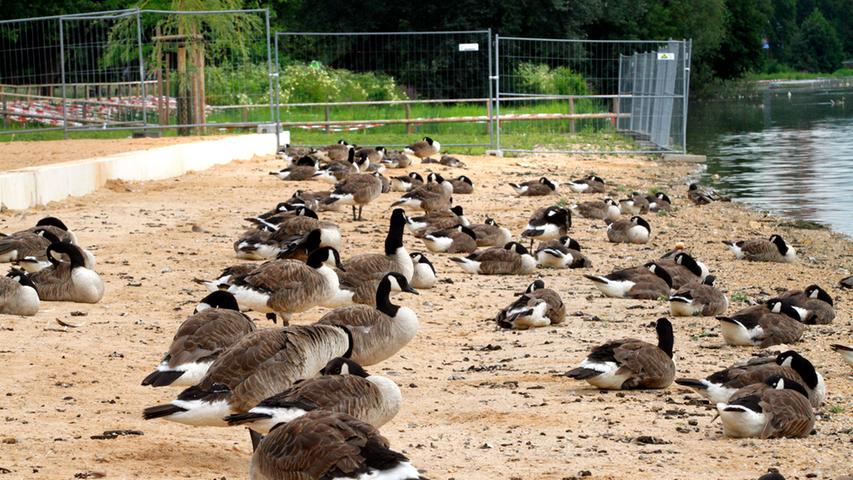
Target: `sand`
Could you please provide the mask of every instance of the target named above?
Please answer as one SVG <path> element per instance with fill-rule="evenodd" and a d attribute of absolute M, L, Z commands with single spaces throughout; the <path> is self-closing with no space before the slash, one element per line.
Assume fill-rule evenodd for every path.
<path fill-rule="evenodd" d="M 604 177 L 618 194 L 657 187 L 668 190 L 678 208 L 672 216 L 648 215 L 654 238 L 645 246 L 607 244 L 604 223 L 577 218 L 572 232 L 596 265 L 590 271 L 602 273 L 654 259 L 681 241 L 717 275 L 722 289 L 760 299 L 781 289 L 819 283 L 836 298 L 838 316 L 832 325 L 809 327 L 798 348 L 825 376 L 829 393 L 816 426 L 817 434 L 803 440 L 726 440 L 710 406 L 676 384 L 662 391 L 601 392 L 562 375 L 580 362 L 591 347 L 607 339 L 631 336 L 654 341 L 653 320 L 668 313 L 667 303 L 606 299 L 576 270 L 541 270 L 529 276 L 488 277 L 466 275 L 443 255 L 431 254 L 442 281 L 419 296 L 400 294 L 394 300 L 412 307 L 420 315 L 421 331 L 397 356 L 368 369 L 395 379 L 406 399 L 400 414 L 381 431 L 431 479 L 699 478 L 754 479 L 773 466 L 790 478 L 835 478 L 850 471 L 853 382 L 850 369 L 829 347 L 830 342 L 852 343 L 851 292 L 837 289 L 837 281 L 853 269 L 853 245 L 835 232 L 797 229 L 731 202 L 698 207 L 687 204 L 685 179 L 696 166 L 670 165 L 639 158 L 530 157 L 501 159 L 465 157 L 467 170 L 426 165 L 444 173 L 467 174 L 476 184 L 475 195 L 456 197 L 470 218 L 480 222 L 487 213 L 519 234 L 530 212 L 561 197 L 517 199 L 505 182 L 549 176 L 562 181 L 593 171 Z M 270 158 L 236 163 L 166 181 L 112 184 L 110 188 L 43 208 L 0 214 L 0 231 L 10 232 L 29 226 L 46 213 L 60 216 L 97 255 L 108 292 L 100 304 L 45 303 L 35 318 L 0 316 L 0 419 L 0 469 L 13 478 L 245 478 L 251 449 L 245 429 L 197 428 L 140 418 L 144 407 L 172 400 L 179 390 L 142 388 L 140 381 L 158 363 L 175 329 L 205 293 L 191 278 L 212 276 L 235 260 L 231 243 L 245 227 L 242 217 L 269 209 L 297 188 L 326 189 L 326 183 L 286 183 L 266 174 L 280 165 Z M 713 319 L 675 319 L 677 375 L 699 377 L 757 353 L 760 349 L 724 346 Z M 497 330 L 491 317 L 539 274 L 562 295 L 570 316 L 563 325 L 520 332 Z M 385 195 L 365 209 L 366 222 L 352 223 L 347 211 L 320 214 L 340 225 L 347 242 L 342 256 L 380 250 L 394 193 Z M 801 251 L 801 261 L 791 265 L 736 262 L 720 240 L 764 236 L 779 231 Z M 92 439 L 109 429 L 143 432 L 111 439 Z M 294 323 L 310 323 L 325 312 L 318 308 L 296 317 Z M 405 242 L 410 251 L 423 250 L 422 244 L 407 232 Z M 594 197 L 562 192 L 566 202 Z M 270 324 L 262 315 L 253 315 L 262 327 Z M 80 326 L 63 329 L 57 319 Z"/>

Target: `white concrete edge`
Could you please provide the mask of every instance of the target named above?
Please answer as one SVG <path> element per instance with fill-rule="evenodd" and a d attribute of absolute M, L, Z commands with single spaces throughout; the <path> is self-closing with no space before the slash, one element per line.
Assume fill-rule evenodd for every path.
<path fill-rule="evenodd" d="M 176 177 L 192 171 L 199 171 L 236 160 L 248 160 L 254 156 L 271 155 L 275 153 L 275 134 L 250 134 L 232 136 L 220 139 L 172 145 L 144 150 L 132 151 L 108 156 L 33 167 L 0 173 L 0 206 L 10 209 L 25 209 L 74 196 L 81 196 L 93 192 L 110 180 L 143 181 Z"/>

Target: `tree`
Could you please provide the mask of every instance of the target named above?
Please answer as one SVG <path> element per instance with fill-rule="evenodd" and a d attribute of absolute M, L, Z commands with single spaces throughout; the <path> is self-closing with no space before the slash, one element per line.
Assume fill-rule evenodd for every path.
<path fill-rule="evenodd" d="M 795 66 L 800 69 L 815 72 L 831 72 L 840 68 L 844 53 L 842 44 L 838 37 L 834 27 L 829 23 L 820 11 L 816 8 L 803 22 L 800 28 L 800 32 L 793 49 L 795 56 Z"/>
<path fill-rule="evenodd" d="M 763 62 L 762 44 L 772 11 L 772 7 L 769 0 L 746 1 L 738 0 L 727 0 L 726 33 L 713 62 L 713 66 L 716 76 L 725 79 L 740 77 L 747 72 L 759 70 Z"/>

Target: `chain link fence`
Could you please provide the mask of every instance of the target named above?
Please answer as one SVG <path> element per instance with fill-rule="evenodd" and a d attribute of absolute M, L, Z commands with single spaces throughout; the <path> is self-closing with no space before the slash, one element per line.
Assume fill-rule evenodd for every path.
<path fill-rule="evenodd" d="M 0 22 L 0 134 L 38 134 L 35 139 L 78 132 L 134 130 L 148 133 L 166 130 L 186 135 L 263 126 L 268 131 L 290 130 L 297 145 L 324 145 L 342 138 L 356 144 L 398 146 L 428 135 L 448 146 L 485 147 L 503 152 L 626 153 L 684 152 L 691 45 L 689 41 L 598 41 L 501 37 L 488 30 L 433 32 L 270 32 L 268 9 L 185 12 L 131 9 Z"/>

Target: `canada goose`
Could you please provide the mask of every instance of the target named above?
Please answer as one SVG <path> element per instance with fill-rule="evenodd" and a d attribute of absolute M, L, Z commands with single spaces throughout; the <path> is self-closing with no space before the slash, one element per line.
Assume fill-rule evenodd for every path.
<path fill-rule="evenodd" d="M 802 308 L 808 311 L 807 317 L 804 322 L 807 324 L 830 324 L 835 317 L 835 312 L 832 298 L 827 292 L 817 285 L 812 284 L 805 288 L 805 290 L 789 290 L 779 295 L 779 298 L 787 301 L 797 307 Z"/>
<path fill-rule="evenodd" d="M 424 236 L 422 240 L 427 248 L 432 252 L 455 253 L 473 253 L 477 248 L 476 233 L 463 225 L 458 225 L 454 227 L 442 230 L 434 231 Z"/>
<path fill-rule="evenodd" d="M 362 161 L 366 158 L 369 163 L 373 164 L 377 164 L 381 162 L 384 158 L 386 148 L 382 146 L 378 146 L 374 148 L 368 148 L 364 147 L 356 149 L 355 154 L 356 158 L 362 159 Z"/>
<path fill-rule="evenodd" d="M 402 395 L 399 388 L 391 379 L 378 375 L 370 375 L 357 363 L 351 360 L 338 357 L 330 361 L 321 371 L 321 376 L 298 381 L 282 392 L 265 399 L 247 412 L 231 415 L 225 418 L 229 425 L 244 425 L 259 433 L 268 434 L 271 429 L 301 416 L 309 411 L 320 410 L 347 414 L 379 428 L 396 416 L 402 404 Z"/>
<path fill-rule="evenodd" d="M 452 205 L 452 196 L 444 191 L 440 190 L 436 191 L 441 184 L 433 183 L 421 186 L 413 189 L 403 195 L 390 206 L 395 207 L 407 207 L 420 209 L 428 213 L 450 209 Z M 431 188 L 430 185 L 436 186 Z"/>
<path fill-rule="evenodd" d="M 258 225 L 258 229 L 248 231 L 234 243 L 234 248 L 238 258 L 257 260 L 263 260 L 275 257 L 282 251 L 282 246 L 287 246 L 302 240 L 314 230 L 320 230 L 320 246 L 341 247 L 341 234 L 338 226 L 333 223 L 319 220 L 315 212 L 305 207 L 297 207 L 295 210 L 263 219 L 257 217 L 245 219 Z"/>
<path fill-rule="evenodd" d="M 277 255 L 280 250 L 279 243 L 271 238 L 274 230 L 263 228 L 253 228 L 246 231 L 234 242 L 233 246 L 236 258 L 247 260 L 263 260 L 273 258 Z"/>
<path fill-rule="evenodd" d="M 404 229 L 407 222 L 405 212 L 398 208 L 392 211 L 388 233 L 385 238 L 383 254 L 362 254 L 349 258 L 344 265 L 346 271 L 365 273 L 378 273 L 397 272 L 402 274 L 409 281 L 412 277 L 414 269 L 412 260 L 403 244 Z"/>
<path fill-rule="evenodd" d="M 722 422 L 724 435 L 733 438 L 800 438 L 808 436 L 814 427 L 815 419 L 812 407 L 808 401 L 805 389 L 796 381 L 773 375 L 761 384 L 753 384 L 745 387 L 734 393 L 728 402 L 719 402 L 716 407 Z"/>
<path fill-rule="evenodd" d="M 55 235 L 49 230 L 38 227 L 33 230 L 36 235 L 42 238 L 47 242 L 41 252 L 38 254 L 20 256 L 11 263 L 18 266 L 26 272 L 31 274 L 39 271 L 52 265 L 52 263 L 47 256 L 47 246 L 52 243 L 61 242 L 60 238 Z M 89 251 L 81 247 L 80 250 L 84 258 L 84 266 L 91 270 L 95 268 L 96 262 L 95 256 Z M 60 255 L 60 259 L 64 261 L 68 260 L 67 256 Z"/>
<path fill-rule="evenodd" d="M 351 174 L 364 173 L 370 164 L 364 159 L 357 159 L 354 150 L 349 149 L 346 158 L 333 161 L 325 165 L 316 172 L 313 177 L 319 180 L 330 183 L 336 183 L 343 180 Z"/>
<path fill-rule="evenodd" d="M 610 341 L 593 349 L 580 366 L 567 372 L 567 376 L 579 380 L 583 380 L 600 389 L 658 389 L 665 388 L 673 382 L 675 374 L 675 365 L 672 358 L 673 354 L 674 339 L 672 325 L 666 318 L 659 318 L 655 324 L 658 340 L 657 345 L 630 338 Z"/>
<path fill-rule="evenodd" d="M 621 214 L 621 208 L 616 202 L 609 198 L 606 198 L 601 201 L 595 201 L 585 202 L 578 204 L 572 204 L 570 208 L 573 214 L 586 218 L 603 220 L 608 219 L 615 221 L 618 220 Z"/>
<path fill-rule="evenodd" d="M 338 161 L 346 160 L 353 154 L 349 153 L 354 150 L 352 145 L 350 145 L 342 139 L 337 142 L 337 143 L 321 147 L 317 151 L 318 154 L 325 156 L 328 160 L 333 162 Z"/>
<path fill-rule="evenodd" d="M 392 191 L 401 192 L 408 192 L 425 184 L 422 176 L 416 172 L 411 172 L 404 176 L 390 177 L 390 186 Z"/>
<path fill-rule="evenodd" d="M 282 180 L 291 181 L 302 181 L 311 179 L 317 171 L 317 160 L 307 156 L 304 156 L 299 159 L 298 163 L 276 172 L 270 172 L 268 173 Z"/>
<path fill-rule="evenodd" d="M 429 137 L 425 137 L 420 141 L 416 142 L 403 149 L 404 153 L 413 155 L 421 159 L 427 159 L 439 153 L 441 146 L 439 142 Z"/>
<path fill-rule="evenodd" d="M 301 190 L 296 190 L 289 200 L 282 202 L 280 202 L 272 209 L 258 215 L 256 218 L 265 219 L 265 220 L 271 217 L 276 217 L 280 214 L 294 211 L 299 207 L 305 207 L 312 210 L 316 210 L 309 206 L 303 201 L 301 200 L 300 195 L 304 192 Z"/>
<path fill-rule="evenodd" d="M 551 181 L 547 178 L 543 176 L 537 180 L 534 180 L 521 183 L 509 183 L 509 184 L 519 196 L 543 196 L 556 193 L 558 188 L 557 184 Z"/>
<path fill-rule="evenodd" d="M 705 264 L 697 260 L 685 251 L 679 251 L 672 255 L 667 254 L 655 262 L 668 271 L 672 279 L 672 288 L 677 289 L 690 283 L 695 282 L 701 283 L 709 274 L 709 270 Z"/>
<path fill-rule="evenodd" d="M 587 279 L 592 280 L 597 288 L 607 297 L 640 299 L 647 300 L 656 300 L 662 297 L 669 298 L 672 282 L 671 278 L 665 269 L 654 263 L 650 262 L 640 267 L 634 267 L 615 271 L 605 276 L 583 275 Z"/>
<path fill-rule="evenodd" d="M 410 254 L 413 261 L 414 267 L 414 272 L 411 283 L 412 286 L 418 289 L 428 289 L 433 288 L 436 282 L 436 272 L 434 266 L 424 254 L 419 252 L 414 252 Z"/>
<path fill-rule="evenodd" d="M 218 290 L 226 290 L 238 279 L 246 276 L 256 269 L 260 265 L 252 263 L 246 263 L 227 267 L 220 272 L 219 276 L 211 280 L 207 280 L 194 277 L 193 282 L 204 286 L 210 292 L 214 292 Z"/>
<path fill-rule="evenodd" d="M 340 258 L 337 250 L 331 247 L 323 247 L 312 252 L 305 263 L 294 260 L 273 260 L 260 265 L 245 277 L 237 278 L 228 289 L 234 296 L 241 307 L 264 313 L 276 313 L 282 315 L 284 325 L 288 324 L 292 313 L 298 313 L 323 304 L 336 295 L 339 289 L 339 280 L 332 267 L 341 268 Z"/>
<path fill-rule="evenodd" d="M 703 281 L 694 280 L 680 287 L 669 298 L 671 315 L 676 316 L 715 316 L 724 314 L 729 305 L 728 299 L 722 292 L 715 288 L 714 283 L 716 279 L 713 275 L 707 275 Z"/>
<path fill-rule="evenodd" d="M 316 480 L 325 479 L 348 480 L 423 480 L 406 456 L 390 449 L 388 440 L 383 437 L 376 428 L 346 414 L 315 410 L 276 428 L 262 440 L 253 454 L 249 466 L 249 480 L 288 480 L 293 479 Z"/>
<path fill-rule="evenodd" d="M 758 480 L 786 480 L 784 476 L 782 475 L 777 471 L 767 471 L 769 472 L 759 477 Z"/>
<path fill-rule="evenodd" d="M 464 258 L 454 257 L 449 260 L 456 263 L 465 271 L 472 274 L 495 275 L 521 275 L 533 273 L 536 267 L 536 260 L 525 247 L 517 242 L 510 242 L 501 247 L 493 247 L 471 254 Z"/>
<path fill-rule="evenodd" d="M 236 413 L 246 412 L 263 400 L 284 390 L 297 381 L 315 376 L 334 357 L 349 357 L 353 347 L 352 338 L 347 328 L 327 325 L 311 325 L 257 330 L 247 334 L 218 356 L 199 383 L 184 390 L 171 403 L 145 408 L 142 416 L 147 420 L 159 418 L 183 424 L 199 426 L 227 426 L 226 416 Z"/>
<path fill-rule="evenodd" d="M 469 177 L 462 175 L 454 179 L 449 180 L 453 187 L 453 194 L 472 194 L 474 190 L 474 186 L 473 183 Z"/>
<path fill-rule="evenodd" d="M 669 197 L 663 192 L 658 192 L 651 196 L 647 196 L 647 200 L 649 204 L 649 211 L 654 212 L 663 211 L 667 211 L 671 210 L 671 201 Z"/>
<path fill-rule="evenodd" d="M 772 262 L 793 262 L 796 258 L 796 249 L 792 246 L 786 243 L 784 239 L 778 234 L 774 234 L 768 240 L 760 239 L 753 239 L 742 241 L 723 241 L 735 255 L 737 259 L 744 259 L 749 261 Z"/>
<path fill-rule="evenodd" d="M 384 277 L 385 273 L 370 272 L 365 273 L 351 270 L 347 271 L 335 270 L 339 280 L 339 289 L 337 294 L 323 304 L 324 307 L 335 308 L 357 304 L 375 306 L 376 296 L 376 291 L 381 281 Z"/>
<path fill-rule="evenodd" d="M 648 243 L 651 232 L 650 226 L 646 220 L 639 216 L 634 216 L 627 220 L 620 220 L 613 222 L 608 221 L 607 234 L 608 240 L 612 243 L 624 243 L 643 244 Z"/>
<path fill-rule="evenodd" d="M 848 289 L 853 289 L 853 276 L 849 276 L 844 278 L 839 281 L 839 285 L 841 288 Z"/>
<path fill-rule="evenodd" d="M 481 247 L 501 246 L 512 241 L 512 233 L 508 228 L 499 226 L 493 218 L 487 217 L 483 224 L 473 224 L 467 226 L 476 234 L 477 245 Z"/>
<path fill-rule="evenodd" d="M 416 237 L 422 237 L 428 233 L 435 231 L 454 227 L 460 225 L 468 226 L 470 222 L 464 215 L 464 211 L 462 206 L 455 206 L 448 210 L 434 211 L 422 216 L 412 217 L 407 217 L 407 224 L 410 230 L 414 233 Z"/>
<path fill-rule="evenodd" d="M 442 165 L 447 166 L 453 168 L 465 168 L 468 166 L 464 162 L 457 158 L 444 154 L 440 159 L 438 163 Z"/>
<path fill-rule="evenodd" d="M 362 365 L 373 365 L 391 357 L 412 340 L 417 332 L 419 324 L 417 314 L 410 308 L 392 304 L 389 297 L 392 287 L 404 292 L 419 294 L 411 286 L 404 276 L 396 272 L 390 272 L 384 276 L 376 291 L 376 306 L 356 305 L 339 308 L 328 312 L 315 323 L 319 325 L 330 325 L 347 326 L 352 334 L 353 342 L 353 353 L 350 358 Z"/>
<path fill-rule="evenodd" d="M 628 214 L 635 215 L 644 214 L 648 212 L 650 207 L 650 203 L 649 200 L 638 192 L 633 192 L 629 198 L 620 200 L 619 205 L 620 209 L 624 211 Z"/>
<path fill-rule="evenodd" d="M 540 243 L 535 253 L 536 258 L 539 266 L 549 268 L 587 268 L 593 266 L 592 262 L 581 252 L 579 244 L 568 236 L 564 236 L 559 240 L 555 240 Z"/>
<path fill-rule="evenodd" d="M 277 158 L 284 160 L 288 165 L 294 160 L 312 153 L 312 148 L 292 146 L 291 144 L 285 144 L 278 147 L 276 154 Z"/>
<path fill-rule="evenodd" d="M 6 263 L 20 260 L 26 257 L 43 257 L 47 247 L 52 243 L 62 241 L 77 244 L 77 238 L 62 221 L 55 217 L 43 217 L 33 227 L 6 235 L 0 235 L 0 263 Z"/>
<path fill-rule="evenodd" d="M 36 287 L 40 300 L 45 301 L 69 301 L 79 303 L 98 303 L 104 295 L 104 283 L 98 274 L 90 269 L 86 268 L 83 254 L 80 248 L 73 244 L 65 242 L 51 243 L 47 250 L 47 257 L 52 262 L 51 266 L 31 275 L 30 278 Z M 69 262 L 60 261 L 53 254 L 67 254 Z"/>
<path fill-rule="evenodd" d="M 322 247 L 331 247 L 336 248 L 338 246 L 330 245 L 324 239 L 324 231 L 321 229 L 314 229 L 306 235 L 281 246 L 276 258 L 281 259 L 294 259 L 305 262 L 312 251 Z"/>
<path fill-rule="evenodd" d="M 715 317 L 720 321 L 721 333 L 727 344 L 735 346 L 745 346 L 758 345 L 765 348 L 773 345 L 795 343 L 799 341 L 804 331 L 804 324 L 799 321 L 799 313 L 788 303 L 779 299 L 772 299 L 767 301 L 766 305 L 742 310 L 729 317 L 725 316 Z M 767 311 L 762 311 L 760 307 L 765 307 Z"/>
<path fill-rule="evenodd" d="M 581 180 L 570 180 L 568 183 L 570 189 L 577 193 L 605 193 L 605 180 L 595 175 L 589 175 Z"/>
<path fill-rule="evenodd" d="M 328 198 L 331 192 L 325 191 L 315 191 L 295 190 L 290 200 L 286 203 L 293 206 L 303 206 L 314 211 L 337 210 L 335 206 L 324 205 L 323 201 Z"/>
<path fill-rule="evenodd" d="M 384 157 L 382 161 L 387 167 L 392 168 L 408 168 L 412 162 L 411 158 L 407 156 L 404 152 L 400 151 L 386 151 Z"/>
<path fill-rule="evenodd" d="M 729 199 L 720 195 L 712 188 L 704 188 L 695 183 L 691 183 L 688 188 L 688 199 L 692 201 L 696 205 L 705 205 L 717 201 L 729 201 Z"/>
<path fill-rule="evenodd" d="M 232 295 L 225 291 L 218 291 L 210 294 L 201 301 L 199 309 L 179 326 L 171 344 L 156 370 L 145 377 L 141 384 L 145 386 L 150 385 L 154 387 L 171 386 L 179 386 L 186 387 L 194 385 L 201 381 L 210 366 L 220 354 L 245 335 L 254 331 L 255 327 L 251 319 L 239 312 L 238 304 Z"/>
<path fill-rule="evenodd" d="M 12 268 L 6 276 L 0 277 L 0 314 L 27 316 L 33 316 L 38 312 L 40 305 L 40 301 L 35 286 L 26 272 L 18 269 Z"/>
<path fill-rule="evenodd" d="M 382 192 L 382 182 L 378 173 L 365 173 L 363 174 L 355 174 L 347 176 L 344 180 L 336 184 L 334 190 L 328 199 L 323 202 L 327 204 L 339 203 L 343 205 L 352 205 L 353 221 L 362 220 L 362 213 L 363 207 L 377 198 Z M 356 218 L 356 205 L 358 208 L 358 215 Z"/>
<path fill-rule="evenodd" d="M 530 248 L 532 249 L 534 240 L 543 241 L 557 239 L 566 234 L 572 225 L 572 219 L 570 211 L 565 208 L 554 206 L 537 209 L 528 219 L 528 223 L 520 236 L 530 239 Z"/>
<path fill-rule="evenodd" d="M 835 344 L 831 345 L 832 350 L 839 353 L 847 363 L 848 365 L 853 366 L 853 346 L 849 345 Z"/>
<path fill-rule="evenodd" d="M 815 369 L 812 363 L 798 353 L 792 350 L 788 350 L 775 356 L 757 357 L 736 364 L 729 368 L 717 372 L 702 379 L 681 378 L 674 380 L 677 384 L 691 388 L 712 403 L 727 402 L 737 390 L 749 385 L 762 382 L 775 375 L 779 375 L 785 378 L 797 381 L 806 389 L 810 403 L 817 409 L 825 400 L 826 386 L 823 377 Z"/>
<path fill-rule="evenodd" d="M 445 179 L 441 174 L 434 172 L 430 172 L 427 176 L 427 182 L 425 187 L 429 190 L 436 193 L 441 193 L 449 197 L 454 193 L 453 183 L 449 180 Z"/>
<path fill-rule="evenodd" d="M 500 311 L 495 319 L 499 327 L 504 328 L 520 329 L 520 330 L 559 324 L 565 320 L 565 306 L 557 292 L 551 289 L 545 288 L 544 280 L 538 279 L 529 285 L 525 292 L 511 304 Z"/>

